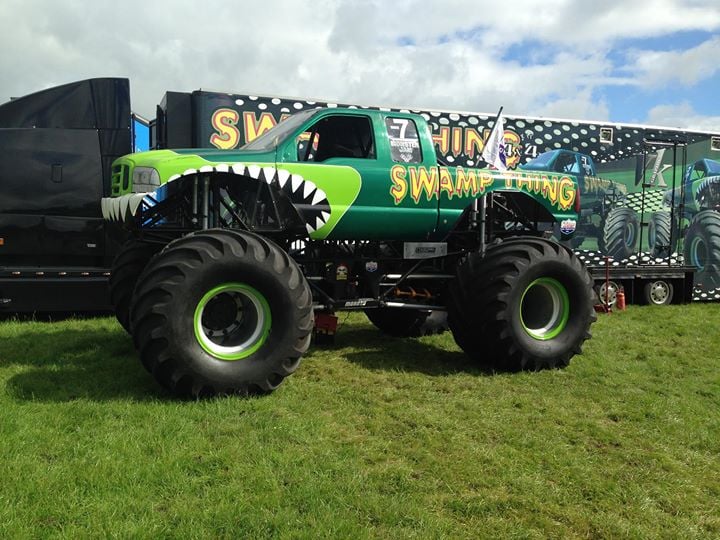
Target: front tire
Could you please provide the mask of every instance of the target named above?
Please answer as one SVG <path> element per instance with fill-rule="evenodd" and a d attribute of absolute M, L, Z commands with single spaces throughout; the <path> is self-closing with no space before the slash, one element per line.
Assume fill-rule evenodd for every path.
<path fill-rule="evenodd" d="M 634 253 L 637 240 L 639 233 L 639 222 L 636 212 L 630 208 L 626 207 L 617 207 L 610 210 L 603 223 L 602 230 L 602 237 L 598 239 L 598 247 L 601 252 L 618 260 L 623 260 L 628 258 Z"/>
<path fill-rule="evenodd" d="M 171 243 L 145 269 L 137 286 L 131 310 L 134 339 L 143 364 L 163 387 L 182 397 L 204 397 L 219 394 L 259 394 L 271 392 L 298 367 L 302 355 L 309 346 L 313 325 L 312 295 L 305 279 L 294 261 L 274 243 L 253 233 L 223 230 L 209 230 L 190 235 Z"/>
<path fill-rule="evenodd" d="M 581 353 L 582 343 L 590 337 L 589 328 L 594 320 L 592 279 L 580 261 L 570 250 L 554 242 L 537 238 L 517 238 L 489 248 L 485 257 L 473 253 L 458 267 L 456 280 L 450 286 L 449 324 L 457 343 L 467 354 L 483 364 L 511 371 L 523 369 L 534 370 L 567 366 L 573 355 Z"/>

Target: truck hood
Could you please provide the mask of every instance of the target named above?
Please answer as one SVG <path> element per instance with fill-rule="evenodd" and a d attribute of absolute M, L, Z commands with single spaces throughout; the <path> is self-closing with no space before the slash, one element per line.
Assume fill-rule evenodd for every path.
<path fill-rule="evenodd" d="M 127 155 L 115 161 L 112 167 L 121 166 L 129 167 L 128 175 L 132 178 L 132 170 L 138 167 L 144 167 L 154 169 L 158 172 L 161 186 L 171 179 L 192 170 L 198 171 L 206 167 L 214 168 L 221 164 L 231 166 L 235 163 L 266 163 L 275 164 L 275 153 L 212 150 L 196 149 L 181 149 L 177 150 L 156 150 Z"/>

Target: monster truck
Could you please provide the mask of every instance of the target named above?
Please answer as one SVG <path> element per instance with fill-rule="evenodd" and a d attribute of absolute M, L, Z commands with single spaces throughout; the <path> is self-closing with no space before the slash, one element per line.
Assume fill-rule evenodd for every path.
<path fill-rule="evenodd" d="M 569 238 L 577 220 L 578 186 L 573 174 L 538 175 L 438 165 L 429 127 L 421 115 L 338 108 L 305 111 L 294 115 L 237 151 L 159 150 L 126 156 L 114 161 L 112 196 L 101 200 L 105 219 L 123 224 L 134 236 L 114 263 L 111 290 L 119 321 L 130 331 L 143 364 L 162 385 L 178 395 L 198 397 L 217 394 L 271 392 L 296 369 L 311 340 L 315 314 L 345 310 L 364 310 L 378 327 L 396 335 L 409 335 L 435 313 L 446 311 L 453 336 L 464 352 L 485 365 L 511 370 L 563 367 L 580 351 L 594 319 L 592 281 L 583 265 L 568 248 L 547 238 L 558 221 Z"/>
<path fill-rule="evenodd" d="M 657 255 L 667 255 L 671 250 L 672 238 L 671 231 L 676 230 L 671 221 L 679 222 L 683 243 L 683 253 L 686 264 L 697 267 L 696 284 L 712 287 L 720 286 L 720 162 L 709 159 L 701 159 L 688 166 L 683 177 L 683 185 L 665 193 L 663 199 L 663 205 L 668 209 L 655 213 L 652 217 L 649 230 L 649 240 Z"/>
<path fill-rule="evenodd" d="M 519 167 L 524 170 L 560 173 L 570 173 L 577 175 L 581 193 L 582 207 L 577 231 L 572 242 L 572 247 L 578 247 L 587 237 L 596 238 L 599 251 L 620 260 L 629 258 L 634 252 L 640 229 L 638 217 L 634 210 L 624 205 L 627 189 L 625 185 L 610 180 L 597 177 L 594 162 L 590 156 L 569 150 L 560 149 L 545 152 Z"/>

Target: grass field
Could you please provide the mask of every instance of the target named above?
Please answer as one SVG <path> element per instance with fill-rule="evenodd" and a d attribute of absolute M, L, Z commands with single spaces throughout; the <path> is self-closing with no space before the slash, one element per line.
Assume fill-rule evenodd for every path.
<path fill-rule="evenodd" d="M 457 348 L 449 334 L 416 340 L 396 340 L 381 336 L 358 314 L 346 318 L 333 348 L 312 348 L 300 369 L 271 396 L 253 399 L 227 398 L 198 402 L 178 402 L 159 389 L 137 360 L 129 338 L 112 319 L 50 323 L 0 322 L 0 537 L 142 537 L 313 538 L 664 537 L 707 538 L 720 536 L 720 317 L 720 304 L 634 309 L 601 317 L 585 350 L 565 371 L 496 375 L 476 369 Z"/>

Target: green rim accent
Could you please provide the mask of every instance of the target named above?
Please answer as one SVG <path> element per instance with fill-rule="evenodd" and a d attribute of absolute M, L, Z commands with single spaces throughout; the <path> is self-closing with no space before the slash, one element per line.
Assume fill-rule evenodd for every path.
<path fill-rule="evenodd" d="M 529 284 L 521 296 L 520 305 L 520 320 L 523 328 L 528 335 L 537 340 L 546 341 L 557 337 L 565 328 L 569 319 L 570 309 L 570 300 L 566 289 L 560 282 L 552 278 L 543 277 L 535 280 Z M 547 311 L 540 314 L 543 320 L 539 324 L 536 320 L 531 329 L 526 322 L 523 313 L 527 296 L 529 292 L 533 295 L 541 295 L 536 297 L 528 298 L 529 301 L 542 302 Z"/>
<path fill-rule="evenodd" d="M 226 283 L 215 287 L 206 293 L 200 300 L 195 308 L 193 326 L 196 339 L 202 348 L 210 355 L 221 360 L 232 361 L 244 359 L 255 353 L 267 340 L 272 323 L 270 307 L 264 296 L 257 290 L 243 283 Z M 255 320 L 255 326 L 247 339 L 238 344 L 231 346 L 225 346 L 218 343 L 204 332 L 203 316 L 205 308 L 214 298 L 227 293 L 234 294 L 235 303 L 240 301 L 244 310 L 251 307 Z M 233 331 L 239 330 L 243 326 L 241 325 Z"/>

